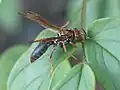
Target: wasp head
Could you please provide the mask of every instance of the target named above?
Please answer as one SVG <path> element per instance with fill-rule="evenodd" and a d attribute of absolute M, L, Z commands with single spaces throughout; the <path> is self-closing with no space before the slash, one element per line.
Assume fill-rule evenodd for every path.
<path fill-rule="evenodd" d="M 77 41 L 84 42 L 85 40 L 86 35 L 84 30 L 79 30 L 75 28 L 74 33 L 75 37 L 75 41 Z"/>

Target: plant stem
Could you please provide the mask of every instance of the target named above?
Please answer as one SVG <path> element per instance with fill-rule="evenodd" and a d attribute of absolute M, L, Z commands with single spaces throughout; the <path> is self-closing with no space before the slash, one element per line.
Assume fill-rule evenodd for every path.
<path fill-rule="evenodd" d="M 83 0 L 82 6 L 81 17 L 81 28 L 85 30 L 86 24 L 86 0 Z"/>

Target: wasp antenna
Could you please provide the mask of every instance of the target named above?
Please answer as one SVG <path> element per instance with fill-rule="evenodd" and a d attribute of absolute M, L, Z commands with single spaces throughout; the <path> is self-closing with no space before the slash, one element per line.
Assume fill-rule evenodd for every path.
<path fill-rule="evenodd" d="M 21 14 L 21 12 L 18 12 L 18 14 Z"/>
<path fill-rule="evenodd" d="M 35 40 L 31 41 L 31 43 L 40 42 L 44 42 L 44 39 L 38 39 L 40 40 Z"/>
<path fill-rule="evenodd" d="M 41 40 L 32 40 L 27 42 L 29 44 L 31 44 L 37 42 L 41 42 Z"/>
<path fill-rule="evenodd" d="M 24 16 L 26 16 L 26 14 L 22 12 L 17 13 Z"/>
<path fill-rule="evenodd" d="M 40 16 L 40 15 L 34 12 L 30 11 L 27 12 L 30 14 L 32 14 Z"/>
<path fill-rule="evenodd" d="M 26 42 L 29 44 L 31 44 L 35 42 L 32 40 L 30 41 Z"/>

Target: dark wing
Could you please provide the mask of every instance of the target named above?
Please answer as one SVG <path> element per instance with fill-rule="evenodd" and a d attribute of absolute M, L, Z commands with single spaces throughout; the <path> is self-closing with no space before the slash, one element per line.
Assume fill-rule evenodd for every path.
<path fill-rule="evenodd" d="M 43 43 L 55 41 L 55 40 L 60 41 L 65 39 L 65 36 L 61 37 L 63 36 L 59 37 L 57 37 L 45 38 L 37 40 L 33 40 L 32 43 L 37 42 Z"/>
<path fill-rule="evenodd" d="M 18 13 L 29 19 L 37 22 L 41 25 L 46 28 L 51 28 L 55 30 L 60 31 L 61 29 L 61 27 L 59 27 L 48 22 L 46 21 L 48 20 L 46 20 L 38 14 L 30 11 L 23 13 Z"/>

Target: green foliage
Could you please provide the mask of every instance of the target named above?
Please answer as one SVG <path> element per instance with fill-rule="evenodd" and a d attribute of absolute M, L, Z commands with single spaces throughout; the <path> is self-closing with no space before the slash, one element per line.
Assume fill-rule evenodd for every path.
<path fill-rule="evenodd" d="M 120 16 L 115 14 L 119 14 L 119 8 L 117 8 L 117 6 L 111 9 L 116 9 L 116 11 L 112 10 L 110 14 L 111 6 L 111 2 L 115 2 L 112 4 L 114 5 L 118 4 L 118 0 L 95 0 L 87 0 L 87 4 L 86 19 L 86 26 L 87 38 L 84 44 L 82 44 L 85 56 L 83 62 L 78 64 L 73 67 L 71 67 L 68 60 L 71 55 L 75 52 L 77 48 L 67 45 L 67 52 L 63 52 L 65 51 L 57 45 L 55 52 L 53 53 L 52 62 L 54 70 L 54 71 L 51 77 L 50 74 L 51 70 L 50 63 L 50 58 L 51 51 L 53 47 L 51 45 L 48 49 L 44 54 L 33 63 L 31 65 L 30 60 L 30 58 L 31 54 L 35 48 L 38 44 L 39 43 L 36 43 L 32 44 L 30 48 L 18 59 L 15 65 L 12 70 L 8 79 L 7 86 L 8 90 L 95 90 L 95 83 L 97 79 L 97 81 L 103 86 L 105 90 L 120 90 L 120 78 L 119 80 L 120 72 L 120 64 L 119 66 L 120 57 L 119 53 L 120 47 L 120 41 L 119 36 L 120 30 L 120 17 L 113 18 L 109 18 L 115 16 Z M 74 28 L 79 28 L 80 30 L 81 16 L 81 10 L 82 0 L 73 0 L 71 4 L 69 6 L 68 16 L 68 20 L 70 20 L 70 24 L 69 27 Z M 38 35 L 37 39 L 51 37 L 52 37 L 56 35 L 48 29 L 46 29 Z M 108 18 L 105 18 L 94 21 L 96 19 L 101 17 L 105 17 L 107 16 L 111 16 Z M 103 7 L 107 9 L 100 9 L 100 8 L 103 2 L 104 3 Z M 81 43 L 79 43 L 75 46 L 80 47 Z M 88 27 L 89 23 L 91 25 Z M 101 11 L 103 12 L 101 15 Z M 96 80 L 95 79 L 96 75 Z"/>
<path fill-rule="evenodd" d="M 119 79 L 120 73 L 120 56 L 119 52 L 120 48 L 120 40 L 119 36 L 120 30 L 120 18 L 115 18 L 113 19 L 109 18 L 105 18 L 95 21 L 88 29 L 88 37 L 89 35 L 90 39 L 88 39 L 85 45 L 86 56 L 89 63 L 92 68 L 93 69 L 98 81 L 104 86 L 105 90 L 119 90 L 120 88 L 120 77 Z"/>
<path fill-rule="evenodd" d="M 50 50 L 48 50 L 49 52 L 46 52 L 42 57 L 41 56 L 39 61 L 38 59 L 35 63 L 31 64 L 30 61 L 30 56 L 32 52 L 38 44 L 39 43 L 34 43 L 23 55 L 19 58 L 16 64 L 16 67 L 14 67 L 9 77 L 8 82 L 8 90 L 28 90 L 26 89 L 30 90 L 28 89 L 31 88 L 31 90 L 35 90 L 39 88 L 40 86 L 45 89 L 41 89 L 43 90 L 47 90 L 45 88 L 47 87 L 46 83 L 47 84 L 48 84 L 49 78 L 50 67 L 49 64 L 49 60 Z M 40 34 L 38 37 L 39 38 L 44 38 L 45 36 L 48 37 L 54 36 L 54 33 L 53 33 L 49 31 L 47 32 L 46 30 L 41 33 Z M 46 87 L 44 87 L 41 86 L 41 85 L 41 84 L 46 85 Z"/>
<path fill-rule="evenodd" d="M 8 86 L 9 90 L 17 90 L 15 89 L 19 90 L 23 89 L 26 90 L 26 89 L 30 90 L 34 90 L 38 89 L 43 90 L 47 90 L 50 80 L 50 58 L 49 58 L 51 53 L 52 47 L 49 48 L 35 63 L 31 64 L 30 61 L 30 56 L 32 52 L 38 44 L 39 43 L 34 43 L 19 59 L 16 64 L 12 71 L 10 76 L 8 80 Z M 70 47 L 72 46 L 67 46 L 68 48 L 68 52 L 63 52 L 65 51 L 58 46 L 53 55 L 52 59 L 54 68 L 59 64 L 66 59 L 67 60 L 75 50 L 75 48 Z M 54 36 L 54 33 L 48 30 L 44 30 L 44 31 L 40 33 L 40 35 L 36 38 L 38 39 L 50 36 Z M 66 64 L 69 62 L 66 62 L 65 66 L 63 63 L 62 67 L 68 67 L 70 68 L 69 64 Z M 66 71 L 68 71 L 67 68 Z M 16 82 L 20 81 L 19 82 L 19 83 Z"/>
<path fill-rule="evenodd" d="M 65 72 L 58 74 L 60 73 L 57 72 L 61 71 L 58 69 L 62 69 L 60 68 L 64 69 L 62 64 L 64 63 L 61 63 L 60 66 L 57 67 L 55 73 L 55 74 L 52 79 L 52 83 L 49 85 L 51 86 L 49 90 L 60 90 L 58 89 L 63 90 L 94 90 L 95 88 L 95 78 L 93 73 L 90 67 L 86 64 L 79 64 L 74 67 L 70 70 L 68 70 L 70 71 L 65 73 Z M 62 74 L 62 78 L 60 75 Z M 57 79 L 56 77 L 57 75 Z"/>
<path fill-rule="evenodd" d="M 18 30 L 16 29 L 14 28 L 20 24 L 19 21 L 20 18 L 17 16 L 19 16 L 18 13 L 20 10 L 20 5 L 21 1 L 17 0 L 9 0 L 11 1 L 7 0 L 1 0 L 0 7 L 0 22 L 2 26 L 6 28 L 5 30 L 4 28 L 4 32 L 9 33 L 14 33 L 14 30 Z"/>
<path fill-rule="evenodd" d="M 9 74 L 15 63 L 22 53 L 24 53 L 24 52 L 28 47 L 27 46 L 19 45 L 18 46 L 12 47 L 10 48 L 6 51 L 0 56 L 0 90 L 7 90 L 6 86 L 7 87 L 7 86 L 6 83 L 7 85 L 7 81 Z"/>

